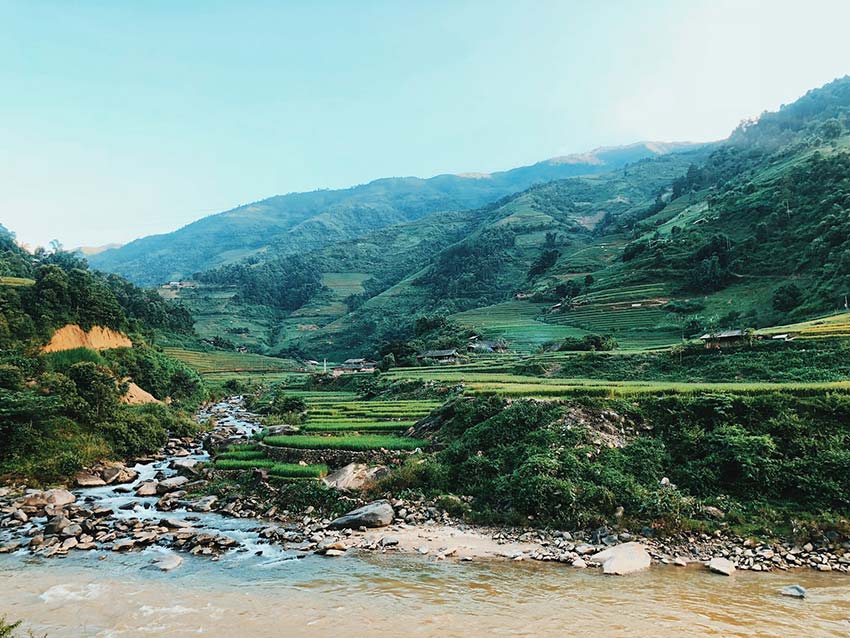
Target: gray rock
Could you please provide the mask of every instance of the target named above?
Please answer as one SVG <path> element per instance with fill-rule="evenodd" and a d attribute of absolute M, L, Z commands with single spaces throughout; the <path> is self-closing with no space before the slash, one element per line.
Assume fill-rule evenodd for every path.
<path fill-rule="evenodd" d="M 651 558 L 643 545 L 635 542 L 628 542 L 608 548 L 591 556 L 590 560 L 603 565 L 603 574 L 614 575 L 624 575 L 640 571 L 649 567 L 651 563 Z"/>
<path fill-rule="evenodd" d="M 155 496 L 157 493 L 157 487 L 158 483 L 155 481 L 146 481 L 141 483 L 136 490 L 136 495 L 142 497 Z"/>
<path fill-rule="evenodd" d="M 190 481 L 186 476 L 175 476 L 159 482 L 156 487 L 156 492 L 161 495 L 178 490 Z"/>
<path fill-rule="evenodd" d="M 780 590 L 781 595 L 797 598 L 805 598 L 807 592 L 805 588 L 799 585 L 793 585 L 787 586 Z"/>
<path fill-rule="evenodd" d="M 87 472 L 80 472 L 75 478 L 75 482 L 78 487 L 87 488 L 105 486 L 106 482 L 100 476 Z"/>
<path fill-rule="evenodd" d="M 735 572 L 735 568 L 732 562 L 725 558 L 719 557 L 713 557 L 708 564 L 708 568 L 711 572 L 720 574 L 730 576 Z"/>
<path fill-rule="evenodd" d="M 153 566 L 154 566 L 162 571 L 171 571 L 181 566 L 183 562 L 183 558 L 174 553 L 168 553 L 153 561 Z"/>
<path fill-rule="evenodd" d="M 330 474 L 322 479 L 324 483 L 330 487 L 341 490 L 358 490 L 368 483 L 377 479 L 386 474 L 389 470 L 384 466 L 369 467 L 365 464 L 352 463 Z"/>
<path fill-rule="evenodd" d="M 372 502 L 360 508 L 358 508 L 332 521 L 328 525 L 328 529 L 337 529 L 367 527 L 370 528 L 387 526 L 392 522 L 394 515 L 394 510 L 388 501 L 384 500 Z"/>

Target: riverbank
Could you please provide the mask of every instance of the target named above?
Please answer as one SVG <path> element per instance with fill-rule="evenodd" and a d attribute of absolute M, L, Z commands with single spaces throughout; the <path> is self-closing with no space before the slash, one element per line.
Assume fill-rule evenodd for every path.
<path fill-rule="evenodd" d="M 138 552 L 153 546 L 170 550 L 178 557 L 159 565 L 163 569 L 176 569 L 185 553 L 217 559 L 230 552 L 246 552 L 289 559 L 318 554 L 333 558 L 354 550 L 410 554 L 444 562 L 499 559 L 556 562 L 582 569 L 594 566 L 593 555 L 624 543 L 641 543 L 654 564 L 686 565 L 723 559 L 734 569 L 761 572 L 812 569 L 824 572 L 850 573 L 850 543 L 827 538 L 800 546 L 781 542 L 762 542 L 718 532 L 656 538 L 613 529 L 565 531 L 470 526 L 433 502 L 392 499 L 374 506 L 382 510 L 380 524 L 356 521 L 341 525 L 316 511 L 312 505 L 284 510 L 276 504 L 281 488 L 258 471 L 252 490 L 222 499 L 207 492 L 215 473 L 201 464 L 209 460 L 209 449 L 248 439 L 259 427 L 257 417 L 246 411 L 239 400 L 233 399 L 211 406 L 198 416 L 215 426 L 198 437 L 171 440 L 157 457 L 139 460 L 133 465 L 107 464 L 78 476 L 75 490 L 32 491 L 21 485 L 0 488 L 0 553 L 21 552 L 47 558 L 82 552 Z M 351 509 L 363 504 L 356 496 L 347 496 Z"/>

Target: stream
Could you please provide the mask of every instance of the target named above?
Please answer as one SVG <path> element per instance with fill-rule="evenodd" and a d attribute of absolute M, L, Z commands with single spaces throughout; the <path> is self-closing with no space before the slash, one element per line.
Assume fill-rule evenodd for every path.
<path fill-rule="evenodd" d="M 135 552 L 121 553 L 98 549 L 47 558 L 21 550 L 0 556 L 0 615 L 22 620 L 35 634 L 58 638 L 155 636 L 169 638 L 188 636 L 321 637 L 345 633 L 355 636 L 644 636 L 661 638 L 689 636 L 764 637 L 850 635 L 850 581 L 847 576 L 806 570 L 765 573 L 740 572 L 729 578 L 711 574 L 699 566 L 684 568 L 657 565 L 639 574 L 610 578 L 595 570 L 576 570 L 560 564 L 487 560 L 468 562 L 438 561 L 431 557 L 351 551 L 340 557 L 304 556 L 259 538 L 257 520 L 179 509 L 165 513 L 155 509 L 158 496 L 135 496 L 134 487 L 155 477 L 165 479 L 176 474 L 170 457 L 135 465 L 138 476 L 134 483 L 74 490 L 78 504 L 112 509 L 116 518 L 147 520 L 178 519 L 198 529 L 237 540 L 238 548 L 213 559 L 181 552 L 182 566 L 166 573 L 151 566 L 152 561 L 174 550 L 154 544 Z M 235 437 L 250 435 L 259 426 L 235 399 L 213 406 L 199 418 L 213 417 Z M 809 590 L 805 600 L 781 596 L 780 588 L 795 583 Z M 206 461 L 209 455 L 197 445 L 179 458 Z M 15 527 L 14 534 L 27 534 L 28 526 Z M 3 528 L 0 541 L 11 532 Z"/>

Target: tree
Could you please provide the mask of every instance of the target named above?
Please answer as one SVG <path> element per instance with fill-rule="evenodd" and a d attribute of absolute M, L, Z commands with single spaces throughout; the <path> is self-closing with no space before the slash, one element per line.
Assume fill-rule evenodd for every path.
<path fill-rule="evenodd" d="M 589 274 L 585 276 L 584 282 L 586 287 L 588 287 L 592 286 L 595 280 L 592 274 Z"/>
<path fill-rule="evenodd" d="M 802 303 L 804 296 L 803 292 L 795 283 L 787 283 L 778 287 L 773 294 L 772 303 L 775 310 L 786 312 L 794 309 Z"/>
<path fill-rule="evenodd" d="M 91 362 L 82 362 L 72 365 L 68 370 L 68 376 L 73 382 L 76 389 L 76 394 L 83 400 L 77 409 L 79 417 L 89 423 L 96 423 L 105 421 L 114 417 L 119 407 L 119 390 L 115 380 L 109 369 Z"/>

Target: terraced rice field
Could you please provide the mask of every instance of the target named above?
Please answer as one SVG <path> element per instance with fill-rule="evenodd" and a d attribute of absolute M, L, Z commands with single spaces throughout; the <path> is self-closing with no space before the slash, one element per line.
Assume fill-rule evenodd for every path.
<path fill-rule="evenodd" d="M 757 334 L 768 335 L 785 334 L 790 333 L 795 334 L 800 338 L 805 338 L 850 337 L 850 312 L 843 312 L 834 315 L 799 323 L 780 326 L 759 330 Z"/>
<path fill-rule="evenodd" d="M 263 436 L 261 441 L 267 445 L 296 449 L 369 451 L 382 449 L 408 451 L 426 447 L 429 442 L 402 435 L 416 422 L 441 404 L 437 401 L 417 400 L 371 401 L 357 400 L 355 393 L 308 391 L 295 388 L 287 394 L 301 397 L 308 404 L 307 419 L 301 426 L 299 434 Z M 329 470 L 324 465 L 308 465 L 304 470 L 293 470 L 291 465 L 280 463 L 267 457 L 261 447 L 254 445 L 233 446 L 216 457 L 214 465 L 220 469 L 230 470 L 264 468 L 269 470 L 270 475 L 282 478 L 319 478 Z"/>
<path fill-rule="evenodd" d="M 240 372 L 251 372 L 294 371 L 298 370 L 298 364 L 292 360 L 247 353 L 216 351 L 196 351 L 177 348 L 164 348 L 167 354 L 183 362 L 201 374 Z"/>
<path fill-rule="evenodd" d="M 570 337 L 583 336 L 587 332 L 579 327 L 544 322 L 542 312 L 549 306 L 545 304 L 537 304 L 524 301 L 511 301 L 459 313 L 451 316 L 458 322 L 481 331 L 484 336 L 492 339 L 501 337 L 507 340 L 509 347 L 513 350 L 529 352 L 547 342 L 561 340 Z"/>
<path fill-rule="evenodd" d="M 648 349 L 665 347 L 679 342 L 681 338 L 677 331 L 670 326 L 670 317 L 661 307 L 667 301 L 665 285 L 661 284 L 644 284 L 590 293 L 576 297 L 576 307 L 570 310 L 545 314 L 545 321 L 551 324 L 577 327 L 592 333 L 614 335 L 621 347 L 629 349 Z"/>
<path fill-rule="evenodd" d="M 780 391 L 801 395 L 815 394 L 825 391 L 850 392 L 850 381 L 819 383 L 698 383 L 609 381 L 594 379 L 573 379 L 551 378 L 509 374 L 464 371 L 434 367 L 397 370 L 394 375 L 398 378 L 425 378 L 443 382 L 463 384 L 465 393 L 473 395 L 495 395 L 509 397 L 565 398 L 579 396 L 626 396 L 640 394 L 686 393 L 731 391 L 738 393 L 755 393 Z"/>

